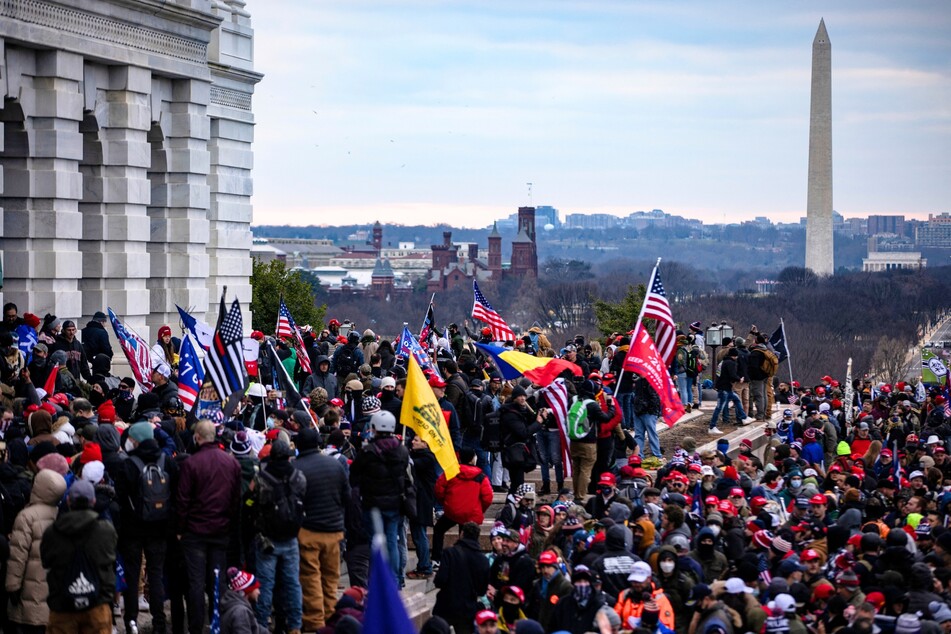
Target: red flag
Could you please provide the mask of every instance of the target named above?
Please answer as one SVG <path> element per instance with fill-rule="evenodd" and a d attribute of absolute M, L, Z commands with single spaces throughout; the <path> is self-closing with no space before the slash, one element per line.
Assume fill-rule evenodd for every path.
<path fill-rule="evenodd" d="M 582 372 L 579 366 L 565 359 L 553 359 L 545 365 L 522 373 L 535 384 L 544 387 L 552 383 L 560 374 L 566 370 L 570 370 L 575 376 L 581 376 Z"/>
<path fill-rule="evenodd" d="M 637 374 L 645 378 L 659 396 L 661 403 L 664 422 L 670 427 L 684 414 L 685 409 L 674 386 L 667 368 L 647 330 L 641 324 L 631 340 L 630 348 L 623 364 L 623 369 Z"/>
<path fill-rule="evenodd" d="M 59 367 L 58 365 L 53 368 L 48 376 L 45 384 L 43 389 L 45 390 L 48 396 L 52 396 L 55 392 L 55 388 L 57 376 L 58 376 Z"/>

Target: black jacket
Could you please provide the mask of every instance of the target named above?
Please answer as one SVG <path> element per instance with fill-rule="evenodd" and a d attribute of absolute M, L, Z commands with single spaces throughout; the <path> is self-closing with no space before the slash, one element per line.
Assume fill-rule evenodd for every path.
<path fill-rule="evenodd" d="M 445 397 L 454 407 L 459 418 L 459 422 L 462 430 L 468 429 L 472 422 L 472 417 L 467 398 L 466 396 L 469 389 L 467 382 L 462 373 L 458 372 L 449 377 L 445 390 Z"/>
<path fill-rule="evenodd" d="M 435 499 L 434 489 L 437 478 L 437 461 L 432 451 L 427 448 L 420 450 L 414 450 L 410 452 L 413 465 L 412 469 L 414 484 L 416 492 L 416 523 L 422 526 L 433 526 Z"/>
<path fill-rule="evenodd" d="M 591 596 L 584 607 L 578 605 L 573 593 L 560 600 L 556 606 L 549 627 L 550 631 L 559 631 L 563 630 L 575 634 L 583 634 L 592 630 L 592 624 L 598 611 L 605 605 L 601 593 L 592 588 Z"/>
<path fill-rule="evenodd" d="M 497 556 L 491 566 L 489 576 L 489 582 L 496 590 L 496 606 L 500 605 L 501 599 L 501 588 L 507 585 L 515 585 L 526 591 L 531 588 L 537 575 L 535 563 L 523 545 L 519 545 L 516 551 L 509 555 L 503 555 Z"/>
<path fill-rule="evenodd" d="M 721 363 L 719 375 L 717 377 L 715 385 L 717 390 L 732 390 L 733 384 L 741 379 L 737 369 L 737 362 L 735 358 L 725 357 Z"/>
<path fill-rule="evenodd" d="M 476 599 L 485 593 L 489 582 L 490 568 L 487 558 L 476 541 L 463 538 L 457 541 L 455 545 L 447 549 L 443 553 L 440 566 L 433 583 L 439 589 L 432 612 L 434 616 L 440 616 L 446 619 L 472 621 L 477 611 L 482 608 Z"/>
<path fill-rule="evenodd" d="M 305 515 L 303 527 L 311 531 L 328 533 L 344 531 L 345 519 L 345 510 L 350 501 L 351 490 L 345 469 L 337 459 L 323 454 L 317 449 L 302 450 L 292 464 L 303 473 L 307 480 L 307 488 L 304 499 L 304 507 Z"/>
<path fill-rule="evenodd" d="M 49 590 L 48 605 L 53 612 L 73 612 L 73 602 L 68 592 L 68 586 L 74 581 L 71 574 L 76 550 L 82 549 L 91 567 L 98 573 L 99 594 L 90 607 L 113 602 L 116 584 L 115 570 L 117 535 L 113 525 L 107 521 L 99 519 L 95 511 L 84 509 L 62 513 L 44 533 L 40 547 L 42 563 L 47 572 L 47 581 Z"/>
<path fill-rule="evenodd" d="M 86 327 L 82 329 L 81 333 L 83 346 L 88 359 L 93 359 L 98 354 L 105 354 L 111 359 L 114 354 L 107 332 L 102 323 L 92 320 L 87 323 Z"/>
<path fill-rule="evenodd" d="M 522 408 L 514 401 L 508 401 L 500 408 L 500 429 L 503 445 L 508 446 L 520 442 L 527 442 L 536 433 L 541 430 L 541 424 L 536 421 L 535 417 L 527 407 Z"/>
<path fill-rule="evenodd" d="M 131 457 L 137 457 L 146 465 L 156 463 L 163 454 L 162 450 L 154 439 L 147 439 L 129 454 L 130 458 L 118 463 L 115 481 L 116 497 L 120 507 L 121 526 L 123 527 L 123 537 L 131 536 L 142 537 L 157 537 L 167 535 L 175 517 L 174 511 L 170 506 L 167 520 L 154 522 L 143 522 L 139 514 L 142 502 L 141 481 L 141 469 Z M 178 482 L 178 465 L 175 460 L 166 455 L 162 467 L 169 477 L 171 496 L 168 503 L 173 504 L 175 488 Z"/>
<path fill-rule="evenodd" d="M 80 376 L 87 381 L 91 381 L 91 374 L 88 360 L 83 345 L 75 336 L 72 341 L 67 341 L 64 335 L 57 335 L 55 342 L 49 350 L 50 354 L 60 350 L 66 352 L 67 358 L 66 367 L 75 378 L 79 379 Z"/>
<path fill-rule="evenodd" d="M 389 434 L 372 440 L 360 450 L 351 466 L 350 478 L 352 486 L 359 486 L 361 492 L 364 509 L 378 508 L 383 511 L 399 510 L 405 488 L 409 462 L 409 453 L 405 446 L 396 438 Z"/>

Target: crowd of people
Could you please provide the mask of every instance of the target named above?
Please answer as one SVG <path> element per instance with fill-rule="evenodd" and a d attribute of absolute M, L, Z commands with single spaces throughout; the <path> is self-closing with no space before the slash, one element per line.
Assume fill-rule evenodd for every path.
<path fill-rule="evenodd" d="M 101 312 L 78 334 L 74 322 L 24 313 L 7 303 L 0 328 L 0 414 L 1 628 L 13 632 L 138 632 L 141 612 L 149 612 L 153 633 L 200 634 L 213 617 L 221 632 L 360 632 L 366 606 L 372 532 L 381 526 L 393 580 L 431 579 L 438 591 L 423 632 L 550 632 L 902 634 L 951 633 L 951 532 L 947 525 L 951 480 L 949 407 L 939 388 L 857 380 L 848 388 L 829 375 L 812 387 L 777 381 L 775 356 L 755 329 L 708 359 L 698 322 L 681 332 L 671 371 L 685 406 L 712 409 L 714 440 L 732 405 L 737 425 L 764 420 L 765 448 L 745 441 L 735 453 L 724 439 L 708 450 L 689 436 L 662 451 L 656 429 L 661 403 L 647 382 L 621 368 L 630 342 L 622 332 L 601 341 L 578 336 L 556 349 L 537 326 L 506 346 L 539 356 L 559 357 L 576 366 L 562 373 L 569 395 L 582 403 L 587 426 L 562 452 L 559 422 L 539 386 L 526 379 L 505 380 L 472 341 L 489 342 L 492 334 L 451 324 L 445 337 L 434 338 L 429 385 L 439 402 L 460 466 L 458 475 L 448 480 L 426 442 L 400 421 L 407 368 L 391 341 L 333 319 L 323 331 L 302 328 L 312 373 L 304 373 L 294 346 L 276 339 L 279 359 L 305 397 L 296 407 L 272 388 L 275 369 L 263 354 L 248 393 L 222 420 L 198 419 L 184 408 L 175 383 L 180 342 L 167 326 L 158 332 L 150 392 L 110 372 L 113 353 Z M 703 366 L 717 364 L 716 403 L 704 406 Z M 488 519 L 495 493 L 504 493 L 505 503 Z M 541 470 L 538 490 L 525 474 Z"/>

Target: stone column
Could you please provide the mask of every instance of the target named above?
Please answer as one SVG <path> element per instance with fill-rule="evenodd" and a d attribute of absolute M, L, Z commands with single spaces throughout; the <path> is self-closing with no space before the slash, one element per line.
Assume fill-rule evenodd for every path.
<path fill-rule="evenodd" d="M 6 170 L 3 194 L 3 238 L 0 247 L 4 252 L 5 300 L 16 302 L 21 310 L 42 314 L 51 311 L 62 318 L 80 318 L 82 310 L 78 281 L 82 273 L 82 259 L 77 242 L 82 233 L 82 221 L 78 206 L 83 193 L 79 163 L 82 158 L 82 138 L 78 127 L 83 115 L 83 103 L 79 85 L 83 78 L 83 59 L 79 55 L 62 51 L 28 51 L 20 49 L 15 68 L 7 67 L 7 72 L 16 75 L 18 103 L 4 103 L 4 123 L 18 130 L 18 138 L 12 146 L 7 139 L 2 162 Z M 5 56 L 10 63 L 10 50 L 7 46 Z"/>
<path fill-rule="evenodd" d="M 110 306 L 144 337 L 150 337 L 145 325 L 150 306 L 146 282 L 150 274 L 150 264 L 146 246 L 150 238 L 150 227 L 147 212 L 151 188 L 146 174 L 151 161 L 147 135 L 150 125 L 149 92 L 151 85 L 151 72 L 143 67 L 115 66 L 108 69 L 107 89 L 98 93 L 93 120 L 88 115 L 83 128 L 98 124 L 98 132 L 85 128 L 87 150 L 97 146 L 101 154 L 98 166 L 93 162 L 83 166 L 85 174 L 83 209 L 83 280 L 79 283 L 83 294 L 83 314 L 89 318 L 95 312 Z M 94 134 L 98 137 L 95 143 L 88 137 Z"/>
<path fill-rule="evenodd" d="M 206 286 L 209 270 L 205 245 L 209 240 L 207 210 L 209 206 L 209 154 L 208 150 L 209 122 L 207 111 L 210 83 L 202 80 L 182 79 L 172 81 L 171 102 L 163 106 L 168 108 L 168 115 L 162 114 L 162 124 L 164 157 L 167 163 L 164 176 L 152 174 L 153 200 L 149 210 L 152 228 L 151 241 L 148 249 L 151 256 L 152 276 L 148 284 L 151 294 L 151 313 L 148 323 L 154 333 L 161 324 L 170 324 L 177 333 L 179 318 L 175 305 L 193 309 L 196 317 L 205 319 L 205 310 L 209 303 Z"/>

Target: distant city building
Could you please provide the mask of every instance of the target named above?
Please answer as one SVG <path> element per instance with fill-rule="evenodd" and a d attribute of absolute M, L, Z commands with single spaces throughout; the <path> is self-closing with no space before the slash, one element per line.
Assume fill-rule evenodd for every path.
<path fill-rule="evenodd" d="M 917 226 L 916 237 L 916 244 L 920 247 L 924 247 L 951 248 L 951 214 L 946 212 L 936 216 L 930 213 L 927 221 L 922 223 Z"/>
<path fill-rule="evenodd" d="M 536 227 L 544 229 L 547 225 L 551 225 L 554 230 L 561 226 L 558 210 L 552 206 L 544 205 L 536 206 L 535 217 Z"/>
<path fill-rule="evenodd" d="M 868 272 L 875 272 L 900 269 L 910 269 L 914 270 L 926 267 L 927 260 L 921 257 L 921 252 L 870 252 L 867 258 L 863 258 L 863 271 Z"/>
<path fill-rule="evenodd" d="M 867 219 L 867 235 L 886 234 L 905 235 L 905 219 L 903 215 L 870 215 Z"/>
<path fill-rule="evenodd" d="M 774 280 L 764 279 L 756 280 L 756 286 L 758 294 L 772 294 L 776 289 L 779 283 L 778 281 Z"/>
<path fill-rule="evenodd" d="M 576 213 L 566 215 L 565 227 L 569 229 L 580 229 L 599 230 L 612 229 L 617 227 L 619 223 L 619 218 L 611 214 L 598 213 L 596 214 L 586 214 Z"/>

